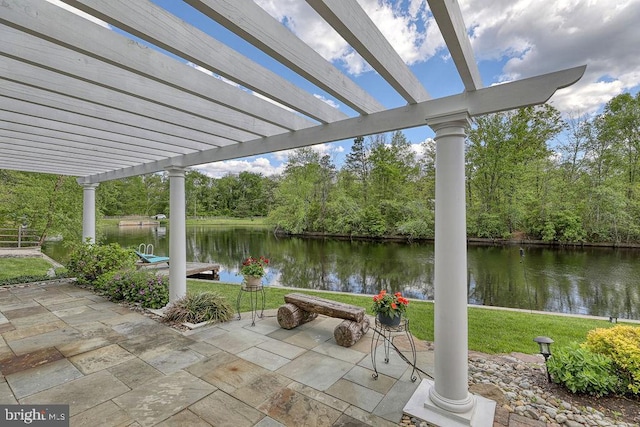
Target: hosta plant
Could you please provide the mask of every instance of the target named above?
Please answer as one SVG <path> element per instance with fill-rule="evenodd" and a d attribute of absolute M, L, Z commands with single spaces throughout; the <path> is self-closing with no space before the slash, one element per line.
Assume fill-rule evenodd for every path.
<path fill-rule="evenodd" d="M 606 356 L 592 352 L 574 343 L 573 345 L 557 349 L 547 361 L 547 368 L 553 381 L 563 385 L 573 393 L 588 394 L 596 396 L 601 396 L 619 392 L 620 384 L 612 359 Z"/>

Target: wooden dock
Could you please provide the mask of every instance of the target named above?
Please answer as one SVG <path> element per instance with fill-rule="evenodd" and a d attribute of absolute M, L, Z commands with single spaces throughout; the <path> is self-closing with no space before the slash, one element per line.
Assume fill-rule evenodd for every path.
<path fill-rule="evenodd" d="M 217 264 L 191 262 L 187 262 L 186 276 L 189 278 L 205 279 L 210 280 L 219 280 L 219 274 L 220 266 Z M 141 268 L 147 270 L 152 270 L 160 274 L 167 275 L 169 274 L 169 266 L 165 263 L 161 264 L 141 264 Z"/>

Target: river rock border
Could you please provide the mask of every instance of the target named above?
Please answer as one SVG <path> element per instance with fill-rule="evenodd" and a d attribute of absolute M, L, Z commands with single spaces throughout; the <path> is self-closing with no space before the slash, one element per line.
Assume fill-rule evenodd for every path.
<path fill-rule="evenodd" d="M 628 423 L 609 418 L 593 407 L 578 407 L 553 395 L 537 386 L 532 379 L 541 375 L 546 375 L 543 356 L 517 353 L 497 356 L 471 352 L 469 359 L 469 388 L 472 393 L 480 394 L 497 402 L 494 427 L 509 426 L 586 427 L 640 427 L 638 423 Z M 400 425 L 404 426 L 427 427 L 431 425 L 423 421 L 404 415 Z"/>

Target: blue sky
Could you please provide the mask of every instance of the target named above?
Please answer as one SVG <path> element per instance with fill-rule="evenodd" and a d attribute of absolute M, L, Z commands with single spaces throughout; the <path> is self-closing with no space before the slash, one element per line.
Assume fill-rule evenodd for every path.
<path fill-rule="evenodd" d="M 640 86 L 640 56 L 637 49 L 640 36 L 640 0 L 557 0 L 541 2 L 536 0 L 458 0 L 479 66 L 484 85 L 489 86 L 584 64 L 588 67 L 584 77 L 577 84 L 559 91 L 550 102 L 565 115 L 597 114 L 612 97 L 625 92 L 636 94 Z M 357 0 L 434 98 L 461 93 L 463 87 L 425 0 Z M 253 0 L 370 93 L 385 106 L 390 108 L 402 106 L 406 103 L 302 0 Z M 173 0 L 152 0 L 184 20 L 200 28 L 243 54 L 277 72 L 303 88 L 329 102 L 352 117 L 355 113 L 322 91 L 219 26 L 201 26 L 206 20 L 194 9 L 184 3 Z M 287 152 L 204 165 L 197 168 L 213 177 L 248 171 L 271 175 L 282 171 Z M 330 155 L 339 166 L 351 147 L 351 140 L 314 147 Z M 433 136 L 433 132 L 426 126 L 404 131 L 407 139 L 418 147 L 420 143 Z"/>

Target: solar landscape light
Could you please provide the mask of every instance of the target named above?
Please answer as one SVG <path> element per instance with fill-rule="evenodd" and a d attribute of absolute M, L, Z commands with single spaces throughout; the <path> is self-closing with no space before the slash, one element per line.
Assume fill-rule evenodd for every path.
<path fill-rule="evenodd" d="M 543 356 L 545 360 L 545 365 L 547 373 L 548 381 L 551 382 L 551 378 L 547 366 L 546 368 L 546 363 L 548 359 L 551 355 L 551 345 L 554 341 L 551 338 L 543 336 L 539 336 L 533 339 L 534 342 L 538 343 L 539 347 L 539 351 Z"/>

